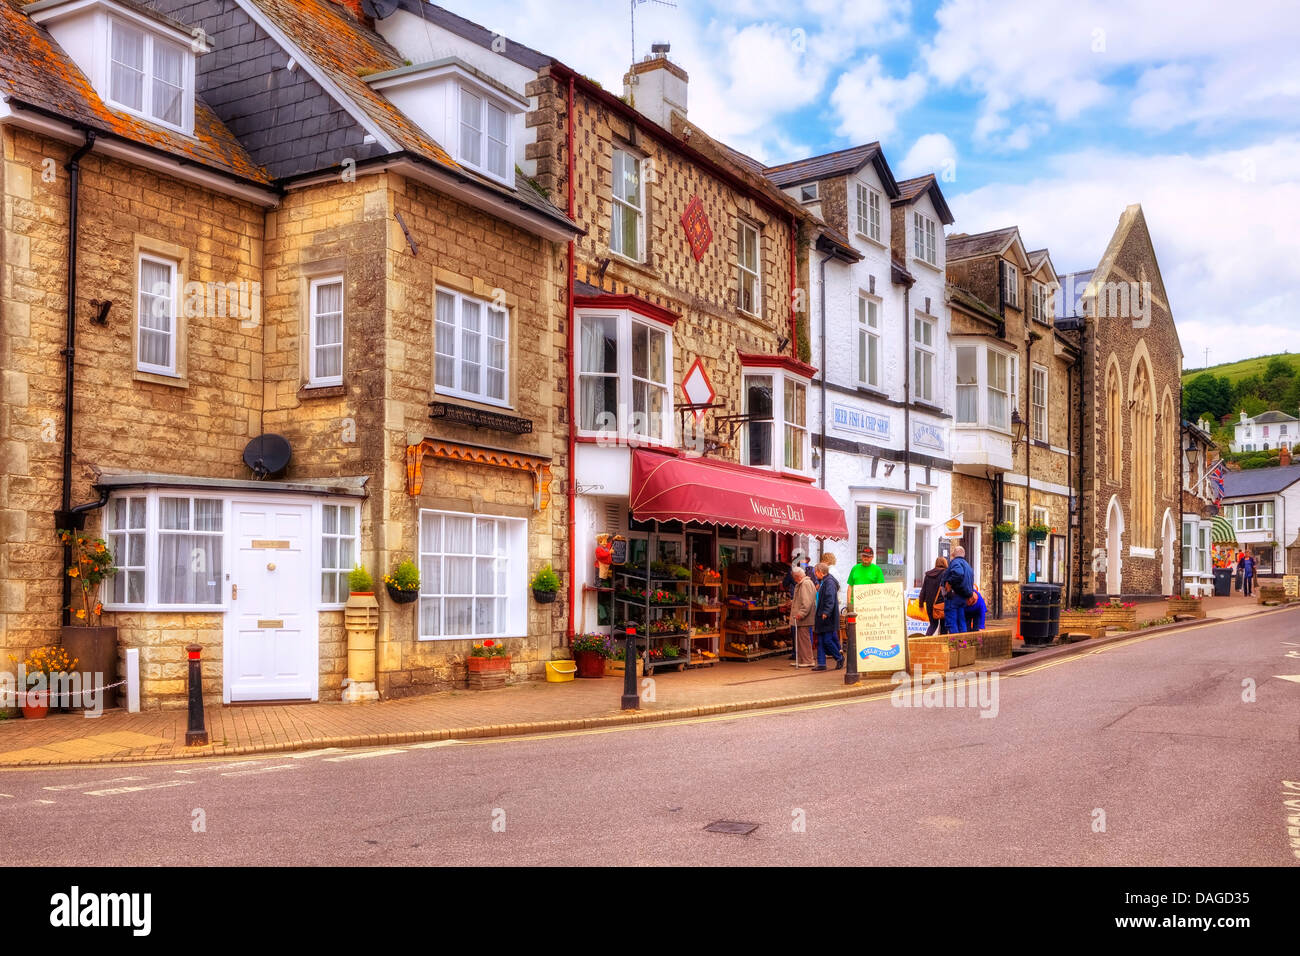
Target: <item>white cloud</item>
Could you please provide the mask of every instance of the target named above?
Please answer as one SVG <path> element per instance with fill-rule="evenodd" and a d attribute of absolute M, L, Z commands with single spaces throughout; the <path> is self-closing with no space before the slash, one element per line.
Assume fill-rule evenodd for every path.
<path fill-rule="evenodd" d="M 930 173 L 942 176 L 948 170 L 955 176 L 958 155 L 956 148 L 950 139 L 942 133 L 929 133 L 919 137 L 897 167 L 902 177 L 913 177 Z"/>
<path fill-rule="evenodd" d="M 958 231 L 971 233 L 1016 224 L 1029 248 L 1048 247 L 1056 267 L 1063 272 L 1092 268 L 1098 262 L 1125 206 L 1141 202 L 1189 367 L 1199 365 L 1208 346 L 1212 363 L 1281 350 L 1300 352 L 1300 274 L 1293 268 L 1299 250 L 1291 226 L 1300 216 L 1300 138 L 1292 137 L 1209 154 L 1136 156 L 1108 150 L 1089 150 L 1060 156 L 1046 162 L 1041 173 L 1030 181 L 990 185 L 949 197 Z"/>
<path fill-rule="evenodd" d="M 919 73 L 913 73 L 901 78 L 890 76 L 883 71 L 879 57 L 873 55 L 859 65 L 841 74 L 829 99 L 839 119 L 836 133 L 856 143 L 888 139 L 897 127 L 898 114 L 910 108 L 920 100 L 925 90 L 925 80 Z"/>

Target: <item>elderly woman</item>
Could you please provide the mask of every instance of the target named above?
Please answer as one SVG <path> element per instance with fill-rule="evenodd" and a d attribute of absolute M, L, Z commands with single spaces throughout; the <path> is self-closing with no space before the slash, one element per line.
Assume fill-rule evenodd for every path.
<path fill-rule="evenodd" d="M 814 624 L 817 604 L 817 589 L 812 579 L 808 577 L 802 568 L 796 567 L 792 572 L 795 584 L 790 614 L 790 623 L 794 627 L 796 636 L 796 661 L 790 666 L 801 667 L 814 667 L 812 636 L 812 628 Z"/>

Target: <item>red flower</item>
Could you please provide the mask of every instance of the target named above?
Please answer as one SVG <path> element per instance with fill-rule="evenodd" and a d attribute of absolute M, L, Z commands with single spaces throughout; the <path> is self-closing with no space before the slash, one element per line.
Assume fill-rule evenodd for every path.
<path fill-rule="evenodd" d="M 488 639 L 483 642 L 483 647 L 490 647 L 495 646 L 494 641 Z"/>

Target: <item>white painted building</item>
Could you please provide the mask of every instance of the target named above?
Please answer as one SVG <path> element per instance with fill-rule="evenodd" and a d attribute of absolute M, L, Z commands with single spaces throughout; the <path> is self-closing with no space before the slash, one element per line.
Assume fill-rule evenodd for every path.
<path fill-rule="evenodd" d="M 1295 543 L 1300 535 L 1300 464 L 1228 472 L 1224 477 L 1225 495 L 1221 505 L 1223 515 L 1232 525 L 1237 544 L 1242 548 L 1248 548 L 1255 555 L 1259 575 L 1273 575 L 1300 572 L 1298 568 L 1286 568 L 1286 547 Z"/>
<path fill-rule="evenodd" d="M 812 543 L 813 554 L 823 549 L 836 555 L 835 574 L 845 579 L 862 545 L 871 544 L 886 578 L 916 586 L 939 552 L 940 525 L 951 513 L 949 426 L 952 403 L 948 349 L 949 318 L 944 295 L 944 226 L 953 220 L 932 176 L 897 184 L 877 143 L 767 169 L 766 175 L 826 222 L 811 254 L 809 300 L 811 362 L 819 370 L 808 393 L 808 418 L 814 451 L 813 472 L 818 481 L 845 510 L 850 540 Z"/>
<path fill-rule="evenodd" d="M 1270 410 L 1251 418 L 1242 410 L 1239 421 L 1234 428 L 1234 437 L 1230 444 L 1230 452 L 1237 453 L 1276 449 L 1283 445 L 1290 447 L 1300 444 L 1300 420 L 1277 410 Z"/>

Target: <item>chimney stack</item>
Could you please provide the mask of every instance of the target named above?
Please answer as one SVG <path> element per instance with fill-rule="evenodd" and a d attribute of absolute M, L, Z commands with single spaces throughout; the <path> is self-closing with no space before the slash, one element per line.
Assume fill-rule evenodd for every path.
<path fill-rule="evenodd" d="M 1280 465 L 1284 467 L 1289 466 L 1292 462 L 1292 457 L 1290 448 L 1288 444 L 1284 442 L 1281 444 L 1279 457 Z"/>
<path fill-rule="evenodd" d="M 641 61 L 633 64 L 624 78 L 624 97 L 640 113 L 666 129 L 672 130 L 671 116 L 674 111 L 686 118 L 688 78 L 686 71 L 668 59 L 670 44 L 658 43 L 652 45 L 652 52 Z"/>

